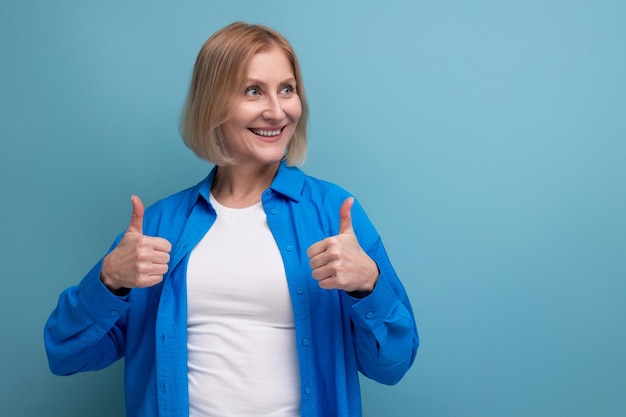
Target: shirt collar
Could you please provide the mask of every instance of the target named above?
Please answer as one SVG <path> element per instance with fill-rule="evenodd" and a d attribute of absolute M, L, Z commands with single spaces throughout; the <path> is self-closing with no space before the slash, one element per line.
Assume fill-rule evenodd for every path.
<path fill-rule="evenodd" d="M 304 184 L 305 175 L 298 167 L 289 167 L 283 160 L 280 165 L 277 173 L 270 187 L 274 191 L 287 197 L 297 202 L 300 200 L 302 191 Z M 210 200 L 210 192 L 217 168 L 214 166 L 206 178 L 195 186 L 193 191 L 190 196 L 203 199 L 208 203 Z M 193 202 L 190 207 L 191 210 Z"/>
<path fill-rule="evenodd" d="M 304 173 L 299 168 L 287 166 L 283 160 L 280 166 L 272 184 L 270 187 L 273 191 L 277 192 L 297 202 L 300 200 L 305 178 Z"/>

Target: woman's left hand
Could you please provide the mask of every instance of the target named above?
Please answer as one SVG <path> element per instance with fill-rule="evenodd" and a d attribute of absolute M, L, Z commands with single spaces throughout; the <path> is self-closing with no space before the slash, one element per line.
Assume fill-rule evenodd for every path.
<path fill-rule="evenodd" d="M 351 210 L 355 199 L 349 196 L 343 203 L 340 210 L 340 226 L 338 234 L 322 240 L 310 246 L 307 252 L 312 270 L 312 276 L 317 280 L 320 287 L 326 289 L 339 289 L 349 292 L 372 292 L 379 276 L 378 266 L 365 252 L 359 244 L 352 226 Z"/>

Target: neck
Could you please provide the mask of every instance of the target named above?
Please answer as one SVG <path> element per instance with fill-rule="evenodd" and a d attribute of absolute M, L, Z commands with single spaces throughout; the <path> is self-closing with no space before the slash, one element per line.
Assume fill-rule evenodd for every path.
<path fill-rule="evenodd" d="M 228 166 L 218 166 L 211 190 L 214 197 L 224 206 L 234 208 L 241 208 L 248 207 L 261 201 L 262 194 L 271 184 L 279 168 L 279 163 L 261 167 L 248 167 L 232 165 Z"/>

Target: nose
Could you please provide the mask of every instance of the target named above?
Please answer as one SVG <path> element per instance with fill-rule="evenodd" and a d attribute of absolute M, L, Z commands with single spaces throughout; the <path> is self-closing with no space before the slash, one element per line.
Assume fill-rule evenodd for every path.
<path fill-rule="evenodd" d="M 285 114 L 286 114 L 283 108 L 283 104 L 277 94 L 267 95 L 266 107 L 263 113 L 263 118 L 270 120 L 276 120 L 284 118 Z"/>

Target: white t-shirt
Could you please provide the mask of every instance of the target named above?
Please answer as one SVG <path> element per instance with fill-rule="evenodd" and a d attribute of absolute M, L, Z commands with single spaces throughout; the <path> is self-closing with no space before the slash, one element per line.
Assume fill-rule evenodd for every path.
<path fill-rule="evenodd" d="M 187 273 L 188 319 L 188 366 L 190 417 L 259 416 L 299 416 L 300 388 L 293 311 L 281 255 L 270 230 L 261 203 L 240 210 L 221 206 L 211 194 L 211 202 L 217 213 L 216 222 L 190 254 Z"/>

